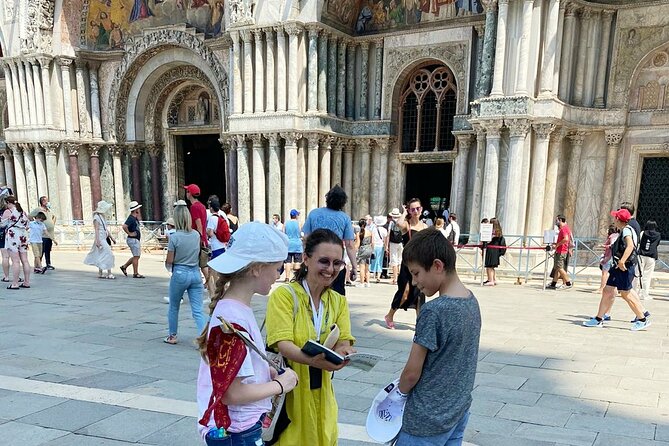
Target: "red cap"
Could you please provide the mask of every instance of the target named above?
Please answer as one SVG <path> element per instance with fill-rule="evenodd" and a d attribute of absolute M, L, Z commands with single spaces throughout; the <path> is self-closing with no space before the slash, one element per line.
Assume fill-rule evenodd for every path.
<path fill-rule="evenodd" d="M 199 186 L 198 186 L 195 184 L 185 185 L 184 187 L 191 195 L 196 197 L 200 195 L 201 192 Z"/>
<path fill-rule="evenodd" d="M 615 210 L 610 212 L 610 215 L 625 223 L 630 222 L 628 221 L 632 218 L 630 212 L 626 209 L 618 209 L 620 210 Z"/>

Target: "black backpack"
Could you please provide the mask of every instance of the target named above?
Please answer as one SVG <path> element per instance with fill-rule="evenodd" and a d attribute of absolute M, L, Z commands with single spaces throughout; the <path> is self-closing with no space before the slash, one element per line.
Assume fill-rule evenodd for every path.
<path fill-rule="evenodd" d="M 389 241 L 392 243 L 401 243 L 403 242 L 402 235 L 401 231 L 398 226 L 395 222 L 391 222 L 391 228 L 389 232 Z"/>
<path fill-rule="evenodd" d="M 625 251 L 627 247 L 623 236 L 621 231 L 620 235 L 612 245 L 611 249 L 613 258 L 616 263 L 620 260 Z M 634 244 L 634 248 L 625 263 L 627 267 L 628 266 L 632 266 L 637 264 L 637 260 L 638 252 L 637 254 L 638 247 Z M 634 234 L 635 232 L 633 227 L 629 225 L 625 226 L 630 229 Z M 631 240 L 634 242 L 633 235 Z"/>
<path fill-rule="evenodd" d="M 449 234 L 448 235 L 447 240 L 453 245 L 457 244 L 455 238 L 456 234 L 452 225 L 452 223 L 448 225 L 451 226 L 451 230 Z"/>

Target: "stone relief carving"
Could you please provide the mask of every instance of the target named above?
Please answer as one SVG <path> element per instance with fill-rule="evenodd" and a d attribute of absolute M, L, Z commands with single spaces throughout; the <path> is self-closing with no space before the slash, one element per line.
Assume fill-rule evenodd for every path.
<path fill-rule="evenodd" d="M 493 116 L 528 115 L 532 114 L 533 108 L 533 102 L 530 98 L 518 97 L 510 97 L 506 98 L 485 98 L 480 100 L 479 115 L 480 117 Z"/>
<path fill-rule="evenodd" d="M 253 14 L 255 7 L 255 0 L 228 0 L 230 15 L 230 26 L 254 25 L 254 20 Z"/>
<path fill-rule="evenodd" d="M 402 73 L 418 61 L 425 59 L 435 59 L 442 62 L 448 66 L 456 77 L 457 87 L 457 105 L 458 113 L 465 113 L 467 106 L 465 93 L 468 89 L 468 80 L 466 74 L 469 65 L 468 58 L 470 47 L 469 42 L 450 42 L 434 46 L 404 47 L 389 49 L 386 60 L 385 72 L 383 76 L 384 84 L 384 114 L 388 119 L 391 115 L 393 93 Z"/>
<path fill-rule="evenodd" d="M 14 14 L 15 6 L 15 0 L 5 0 L 3 1 L 4 5 L 4 15 L 7 21 L 11 20 Z"/>
<path fill-rule="evenodd" d="M 121 141 L 126 141 L 126 132 L 125 111 L 127 107 L 128 93 L 137 74 L 144 63 L 160 52 L 171 47 L 176 46 L 191 50 L 203 59 L 213 71 L 220 94 L 219 101 L 219 108 L 221 112 L 222 127 L 227 128 L 228 84 L 228 75 L 223 65 L 216 55 L 205 45 L 202 39 L 195 36 L 193 32 L 174 29 L 161 29 L 129 39 L 126 43 L 124 57 L 116 70 L 110 91 L 108 129 L 111 138 Z"/>
<path fill-rule="evenodd" d="M 32 0 L 27 2 L 25 22 L 26 24 L 25 37 L 21 37 L 21 51 L 25 53 L 41 52 L 45 53 L 50 52 L 52 40 L 52 33 L 54 22 L 55 0 Z"/>

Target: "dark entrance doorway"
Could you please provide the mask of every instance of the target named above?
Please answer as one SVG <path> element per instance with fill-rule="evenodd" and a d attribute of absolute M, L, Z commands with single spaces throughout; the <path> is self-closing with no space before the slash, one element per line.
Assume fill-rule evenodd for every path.
<path fill-rule="evenodd" d="M 196 183 L 201 189 L 201 201 L 205 202 L 209 196 L 213 194 L 218 195 L 221 201 L 225 201 L 226 193 L 225 172 L 224 153 L 218 140 L 218 134 L 207 134 L 203 135 L 196 135 L 180 136 L 181 149 L 179 155 L 183 161 L 184 185 Z M 178 193 L 182 198 L 185 194 L 181 189 Z"/>
<path fill-rule="evenodd" d="M 406 180 L 405 201 L 415 197 L 420 199 L 424 209 L 430 211 L 430 218 L 434 221 L 435 216 L 441 216 L 443 211 L 450 206 L 450 200 L 452 177 L 452 163 L 435 163 L 431 164 L 408 164 L 406 172 Z"/>
<path fill-rule="evenodd" d="M 666 179 L 669 178 L 669 157 L 648 157 L 643 159 L 643 165 L 637 210 L 637 218 L 642 228 L 648 220 L 652 220 L 656 221 L 658 226 L 657 230 L 661 233 L 662 240 L 669 240 L 669 215 L 666 211 L 666 206 L 669 201 L 669 184 Z"/>

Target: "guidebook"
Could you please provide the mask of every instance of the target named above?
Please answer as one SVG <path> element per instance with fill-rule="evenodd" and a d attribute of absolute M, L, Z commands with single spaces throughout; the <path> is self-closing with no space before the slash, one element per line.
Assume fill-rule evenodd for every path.
<path fill-rule="evenodd" d="M 382 357 L 377 355 L 366 353 L 354 353 L 349 355 L 343 356 L 331 349 L 324 346 L 313 340 L 308 340 L 302 348 L 302 351 L 309 356 L 316 356 L 320 354 L 325 354 L 325 359 L 336 365 L 340 365 L 346 360 L 350 361 L 347 367 L 352 367 L 367 371 L 371 370 Z"/>

